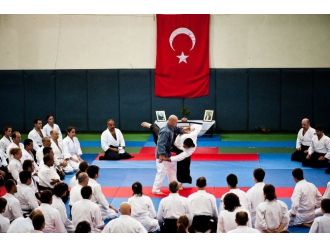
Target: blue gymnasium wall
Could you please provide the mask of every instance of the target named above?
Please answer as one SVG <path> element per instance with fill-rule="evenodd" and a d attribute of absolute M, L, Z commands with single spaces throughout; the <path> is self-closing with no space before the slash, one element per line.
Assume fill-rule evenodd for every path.
<path fill-rule="evenodd" d="M 8 124 L 21 131 L 27 131 L 32 128 L 33 119 L 37 117 L 43 118 L 49 113 L 53 113 L 63 130 L 69 125 L 75 125 L 79 131 L 100 131 L 104 129 L 106 119 L 111 117 L 117 120 L 117 125 L 125 131 L 141 131 L 140 121 L 155 121 L 155 110 L 165 110 L 167 114 L 175 114 L 179 116 L 183 106 L 187 107 L 191 112 L 190 119 L 201 119 L 205 109 L 215 109 L 216 131 L 252 131 L 259 127 L 265 127 L 275 131 L 289 131 L 296 130 L 299 126 L 300 119 L 305 116 L 311 118 L 312 122 L 321 124 L 330 128 L 330 69 L 211 69 L 210 78 L 210 96 L 193 99 L 172 99 L 155 97 L 153 92 L 154 88 L 154 69 L 110 69 L 108 70 L 48 70 L 0 71 L 0 126 Z"/>

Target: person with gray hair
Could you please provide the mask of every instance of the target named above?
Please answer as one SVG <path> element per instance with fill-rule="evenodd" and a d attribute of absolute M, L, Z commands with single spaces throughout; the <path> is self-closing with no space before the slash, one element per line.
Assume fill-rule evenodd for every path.
<path fill-rule="evenodd" d="M 69 205 L 71 206 L 76 202 L 82 199 L 81 193 L 81 189 L 86 186 L 88 185 L 89 181 L 89 177 L 87 173 L 86 172 L 82 172 L 77 176 L 78 184 L 71 188 L 70 193 L 70 198 Z"/>
<path fill-rule="evenodd" d="M 169 183 L 173 181 L 177 181 L 176 174 L 177 170 L 176 167 L 176 163 L 174 162 L 167 161 L 167 158 L 171 157 L 171 151 L 174 140 L 175 133 L 183 134 L 183 129 L 177 127 L 178 117 L 172 114 L 168 119 L 166 126 L 160 129 L 157 143 L 156 152 L 156 167 L 157 171 L 152 189 L 152 193 L 157 194 L 163 194 L 160 189 L 164 179 L 167 175 Z"/>
<path fill-rule="evenodd" d="M 103 233 L 147 233 L 146 229 L 145 229 L 141 223 L 131 216 L 131 205 L 127 202 L 123 202 L 120 206 L 120 217 L 110 221 L 104 228 L 102 232 Z"/>

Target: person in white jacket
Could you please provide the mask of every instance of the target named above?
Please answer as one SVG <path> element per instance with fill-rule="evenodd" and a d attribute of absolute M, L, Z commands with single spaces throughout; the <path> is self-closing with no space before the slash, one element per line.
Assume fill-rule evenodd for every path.
<path fill-rule="evenodd" d="M 70 165 L 74 170 L 78 170 L 80 162 L 84 161 L 81 157 L 82 153 L 79 140 L 76 136 L 76 129 L 73 127 L 68 127 L 67 131 L 67 135 L 63 140 L 63 151 L 64 159 L 69 160 L 67 161 L 71 164 Z"/>
<path fill-rule="evenodd" d="M 12 158 L 9 163 L 8 168 L 8 170 L 11 174 L 13 178 L 14 178 L 17 182 L 19 178 L 19 174 L 22 170 L 22 165 L 21 161 L 22 155 L 22 150 L 19 148 L 14 148 L 10 150 L 10 154 Z"/>
<path fill-rule="evenodd" d="M 92 188 L 93 192 L 92 199 L 93 202 L 97 203 L 101 210 L 102 214 L 103 220 L 112 219 L 118 217 L 118 212 L 115 208 L 110 205 L 102 191 L 101 185 L 97 182 L 97 178 L 99 177 L 99 167 L 94 165 L 88 166 L 87 173 L 89 177 L 88 185 Z"/>
<path fill-rule="evenodd" d="M 298 133 L 297 136 L 296 145 L 296 149 L 293 154 L 292 152 L 291 160 L 294 161 L 302 162 L 306 157 L 308 153 L 308 149 L 310 146 L 312 142 L 312 138 L 314 137 L 315 133 L 315 129 L 310 126 L 310 121 L 308 118 L 304 118 L 301 122 L 301 128 Z"/>
<path fill-rule="evenodd" d="M 159 224 L 157 219 L 156 218 L 156 212 L 152 201 L 150 197 L 143 194 L 143 188 L 141 183 L 140 182 L 136 182 L 132 184 L 132 186 L 133 196 L 128 199 L 128 203 L 130 204 L 132 209 L 131 216 L 140 222 L 148 232 L 156 232 L 160 230 Z"/>
<path fill-rule="evenodd" d="M 131 206 L 129 203 L 125 202 L 120 205 L 120 212 L 122 214 L 118 218 L 111 221 L 105 226 L 102 232 L 103 233 L 147 233 L 146 229 L 144 227 L 140 222 L 131 216 Z"/>
<path fill-rule="evenodd" d="M 247 196 L 251 204 L 251 216 L 252 226 L 255 226 L 256 210 L 257 206 L 261 203 L 265 201 L 263 188 L 264 188 L 265 183 L 263 181 L 265 176 L 265 172 L 262 168 L 258 168 L 254 170 L 253 175 L 255 183 L 255 185 L 250 188 L 246 193 Z"/>
<path fill-rule="evenodd" d="M 65 228 L 65 226 L 61 219 L 61 216 L 59 212 L 56 208 L 52 207 L 52 192 L 49 190 L 45 190 L 41 192 L 40 198 L 41 204 L 37 209 L 41 211 L 43 214 L 45 218 L 45 227 L 42 232 L 49 233 L 65 233 L 67 232 Z"/>
<path fill-rule="evenodd" d="M 112 118 L 107 121 L 107 129 L 102 132 L 101 137 L 101 146 L 104 152 L 104 156 L 99 157 L 102 160 L 117 160 L 133 158 L 130 154 L 125 151 L 125 142 L 124 137 L 122 133 L 119 129 L 115 127 L 115 122 Z"/>
<path fill-rule="evenodd" d="M 52 115 L 48 115 L 46 118 L 47 122 L 48 123 L 44 125 L 43 129 L 47 137 L 49 137 L 51 136 L 51 132 L 52 130 L 56 130 L 58 132 L 59 136 L 59 140 L 61 140 L 63 139 L 61 131 L 59 126 L 55 123 L 54 116 Z"/>
<path fill-rule="evenodd" d="M 261 203 L 257 206 L 256 213 L 256 219 L 255 226 L 259 231 L 267 233 L 277 233 L 286 232 L 288 228 L 290 219 L 287 205 L 283 202 L 277 199 L 274 185 L 269 184 L 264 186 L 263 190 L 264 192 L 265 201 Z"/>
<path fill-rule="evenodd" d="M 40 119 L 35 119 L 34 122 L 34 128 L 30 131 L 28 135 L 28 139 L 31 139 L 33 142 L 33 148 L 36 152 L 42 145 L 42 138 L 46 136 L 46 135 L 43 129 L 42 128 L 42 120 Z"/>
<path fill-rule="evenodd" d="M 248 216 L 249 215 L 245 212 L 242 211 L 238 212 L 237 211 L 235 221 L 237 224 L 237 228 L 233 230 L 227 232 L 230 233 L 261 233 L 258 230 L 248 226 L 247 224 L 249 219 Z"/>
<path fill-rule="evenodd" d="M 3 135 L 1 139 L 0 140 L 0 152 L 4 154 L 6 154 L 7 147 L 13 142 L 11 135 L 12 135 L 12 127 L 8 126 L 5 126 L 3 129 Z M 4 157 L 8 158 L 7 156 Z"/>
<path fill-rule="evenodd" d="M 24 149 L 24 145 L 21 142 L 21 136 L 20 132 L 16 131 L 15 130 L 12 134 L 12 142 L 7 146 L 6 153 L 7 157 L 9 161 L 9 163 L 12 158 L 12 156 L 10 154 L 11 149 L 16 148 L 20 148 L 22 150 Z"/>
<path fill-rule="evenodd" d="M 313 184 L 305 180 L 303 170 L 299 168 L 295 168 L 292 172 L 292 175 L 296 184 L 293 193 L 291 197 L 292 204 L 291 206 L 291 210 L 289 211 L 291 219 L 290 220 L 290 225 L 310 225 L 313 221 L 315 217 L 315 209 L 319 208 L 321 202 L 322 196 L 317 187 Z"/>
<path fill-rule="evenodd" d="M 321 202 L 321 209 L 323 213 L 323 216 L 317 217 L 314 221 L 311 227 L 309 232 L 312 233 L 330 233 L 330 199 L 323 199 Z"/>
<path fill-rule="evenodd" d="M 330 182 L 328 182 L 327 185 L 326 189 L 322 196 L 322 200 L 325 199 L 330 199 Z M 317 208 L 315 211 L 315 217 L 318 217 L 323 215 L 323 210 L 322 212 L 321 208 Z"/>

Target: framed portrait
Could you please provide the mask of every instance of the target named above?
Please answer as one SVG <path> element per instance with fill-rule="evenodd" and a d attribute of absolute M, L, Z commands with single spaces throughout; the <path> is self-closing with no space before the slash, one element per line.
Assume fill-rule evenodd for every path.
<path fill-rule="evenodd" d="M 165 122 L 166 120 L 166 116 L 165 111 L 156 111 L 156 117 L 157 121 L 161 122 Z"/>
<path fill-rule="evenodd" d="M 212 110 L 205 110 L 204 115 L 203 121 L 207 121 L 205 122 L 209 121 L 212 121 L 213 119 L 213 115 L 214 111 Z"/>

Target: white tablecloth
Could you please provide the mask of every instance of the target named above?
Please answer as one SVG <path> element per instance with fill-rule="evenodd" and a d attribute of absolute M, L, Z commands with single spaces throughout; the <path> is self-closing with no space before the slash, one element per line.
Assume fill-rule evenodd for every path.
<path fill-rule="evenodd" d="M 189 126 L 189 124 L 196 123 L 201 123 L 202 125 L 202 129 L 198 136 L 200 136 L 204 135 L 215 123 L 215 120 L 206 122 L 202 120 L 190 120 L 187 122 L 178 122 L 178 125 L 176 126 L 180 127 Z M 167 122 L 165 121 L 155 121 L 155 124 L 161 128 L 165 126 Z"/>

